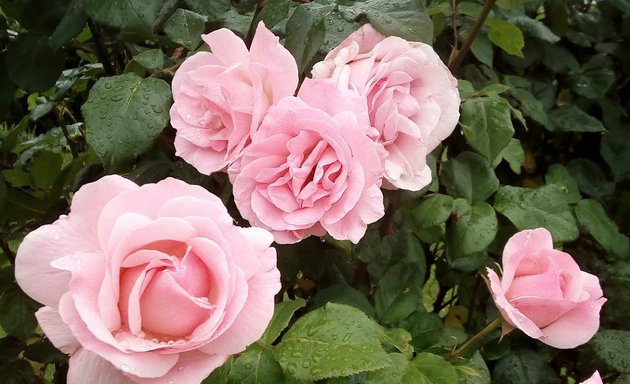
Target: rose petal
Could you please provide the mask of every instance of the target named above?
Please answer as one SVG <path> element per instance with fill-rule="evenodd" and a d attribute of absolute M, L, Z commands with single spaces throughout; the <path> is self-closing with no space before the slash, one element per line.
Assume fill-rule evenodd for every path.
<path fill-rule="evenodd" d="M 39 309 L 35 314 L 39 324 L 47 337 L 56 348 L 67 354 L 71 354 L 81 347 L 80 346 L 70 329 L 63 321 L 57 310 L 46 306 Z"/>
<path fill-rule="evenodd" d="M 98 384 L 133 384 L 134 382 L 123 374 L 123 372 L 115 368 L 111 363 L 94 353 L 84 349 L 80 349 L 70 357 L 67 379 L 67 384 L 83 384 L 87 383 Z"/>
<path fill-rule="evenodd" d="M 542 330 L 544 336 L 540 338 L 541 341 L 555 348 L 566 349 L 574 348 L 587 342 L 594 336 L 599 327 L 599 314 L 602 306 L 607 301 L 604 297 L 594 301 L 585 301 L 577 304 L 574 309 L 566 313 L 558 319 Z"/>
<path fill-rule="evenodd" d="M 149 378 L 133 377 L 133 382 L 140 384 L 144 384 L 189 383 L 199 383 L 205 379 L 213 370 L 224 364 L 229 355 L 208 355 L 204 353 L 196 351 L 187 352 L 179 354 L 179 359 L 176 365 L 167 372 L 164 376 L 157 378 Z"/>

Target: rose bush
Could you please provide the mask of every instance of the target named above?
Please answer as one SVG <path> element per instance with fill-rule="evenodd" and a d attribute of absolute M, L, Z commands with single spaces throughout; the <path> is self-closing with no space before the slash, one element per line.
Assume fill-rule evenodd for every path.
<path fill-rule="evenodd" d="M 486 269 L 493 298 L 504 320 L 504 333 L 514 328 L 518 328 L 529 336 L 557 348 L 573 348 L 589 341 L 599 328 L 599 315 L 602 305 L 606 302 L 597 277 L 581 270 L 572 257 L 567 253 L 554 249 L 551 234 L 544 227 L 520 232 L 511 237 L 505 245 L 502 262 L 503 274 L 501 278 L 491 269 Z"/>
<path fill-rule="evenodd" d="M 276 252 L 269 246 L 273 239 L 269 232 L 261 229 L 236 227 L 220 200 L 205 189 L 170 178 L 155 184 L 138 185 L 119 176 L 108 176 L 82 187 L 74 196 L 69 214 L 30 233 L 19 247 L 16 260 L 16 279 L 23 290 L 44 305 L 36 314 L 43 331 L 57 348 L 71 355 L 67 382 L 104 384 L 123 383 L 199 383 L 214 369 L 224 363 L 228 355 L 240 352 L 261 336 L 273 313 L 275 295 L 280 288 L 280 274 L 276 267 Z"/>
<path fill-rule="evenodd" d="M 170 110 L 171 124 L 177 131 L 175 141 L 176 153 L 203 173 L 207 174 L 224 169 L 249 145 L 252 135 L 258 128 L 268 108 L 283 97 L 293 95 L 298 83 L 297 66 L 294 59 L 261 21 L 258 26 L 249 51 L 242 40 L 228 29 L 220 29 L 202 36 L 213 52 L 198 52 L 185 60 L 177 71 L 172 82 L 173 104 Z"/>
<path fill-rule="evenodd" d="M 417 191 L 431 182 L 431 172 L 426 162 L 426 156 L 453 131 L 459 119 L 460 96 L 457 87 L 457 82 L 431 46 L 418 42 L 410 42 L 396 36 L 384 37 L 369 24 L 365 24 L 329 53 L 323 61 L 315 64 L 312 71 L 313 78 L 332 78 L 340 87 L 353 90 L 366 98 L 371 123 L 374 129 L 370 131 L 370 136 L 376 141 L 383 144 L 388 153 L 384 163 L 385 175 L 384 187 L 405 189 Z"/>
<path fill-rule="evenodd" d="M 295 243 L 311 235 L 322 236 L 327 232 L 336 239 L 358 242 L 365 233 L 368 224 L 376 221 L 384 215 L 383 196 L 380 190 L 382 174 L 382 148 L 366 136 L 369 125 L 366 107 L 362 98 L 347 90 L 338 89 L 329 80 L 312 80 L 306 79 L 296 97 L 287 97 L 270 109 L 247 152 L 228 169 L 236 204 L 240 212 L 251 224 L 269 229 L 278 243 Z"/>

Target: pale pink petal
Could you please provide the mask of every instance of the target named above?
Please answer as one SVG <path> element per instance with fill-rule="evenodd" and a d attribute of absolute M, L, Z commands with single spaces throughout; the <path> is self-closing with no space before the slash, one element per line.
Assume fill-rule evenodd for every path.
<path fill-rule="evenodd" d="M 595 301 L 585 301 L 577 304 L 575 308 L 568 312 L 548 326 L 542 329 L 543 336 L 539 339 L 544 343 L 556 348 L 565 349 L 574 348 L 587 342 L 594 336 L 599 327 L 599 316 L 601 308 L 607 300 L 603 297 Z"/>
<path fill-rule="evenodd" d="M 506 322 L 522 331 L 532 338 L 539 339 L 543 334 L 539 327 L 516 308 L 509 303 L 504 293 L 499 276 L 491 269 L 487 267 L 487 276 L 490 283 L 490 288 L 492 293 L 492 297 L 503 318 Z"/>
<path fill-rule="evenodd" d="M 47 337 L 56 348 L 67 354 L 71 354 L 81 347 L 80 346 L 70 329 L 63 321 L 59 313 L 54 309 L 46 306 L 39 309 L 35 314 L 39 324 Z"/>
<path fill-rule="evenodd" d="M 602 379 L 598 371 L 596 370 L 591 377 L 583 382 L 579 383 L 582 384 L 603 384 L 602 381 Z"/>
<path fill-rule="evenodd" d="M 92 352 L 84 349 L 80 349 L 70 357 L 67 379 L 68 384 L 132 384 L 135 382 L 124 375 L 122 371 L 115 368 L 111 363 Z"/>
<path fill-rule="evenodd" d="M 249 62 L 249 52 L 242 39 L 237 36 L 230 30 L 225 28 L 221 28 L 210 33 L 202 36 L 202 38 L 208 45 L 213 53 L 224 65 L 229 66 L 236 63 L 244 63 Z"/>
<path fill-rule="evenodd" d="M 176 365 L 163 376 L 158 378 L 149 378 L 133 377 L 133 382 L 140 384 L 168 384 L 172 383 L 193 384 L 199 383 L 205 379 L 214 370 L 224 364 L 229 355 L 208 355 L 204 353 L 196 351 L 191 351 L 179 354 L 179 359 Z"/>
<path fill-rule="evenodd" d="M 502 285 L 504 290 L 509 289 L 518 267 L 524 257 L 535 257 L 539 251 L 544 250 L 553 249 L 553 242 L 550 232 L 544 228 L 539 228 L 520 231 L 512 236 L 507 242 L 504 248 L 502 265 L 503 269 Z"/>
<path fill-rule="evenodd" d="M 264 65 L 269 74 L 268 84 L 272 87 L 273 93 L 271 99 L 275 103 L 279 101 L 282 97 L 293 95 L 298 85 L 298 71 L 297 64 L 290 52 L 279 43 L 279 38 L 266 28 L 264 23 L 260 21 L 257 27 L 250 49 L 252 61 L 258 62 Z"/>
<path fill-rule="evenodd" d="M 260 338 L 273 314 L 274 308 L 273 296 L 280 290 L 280 274 L 276 267 L 276 256 L 273 248 L 260 255 L 261 268 L 255 276 L 247 282 L 249 292 L 246 302 L 233 324 L 219 337 L 200 350 L 207 353 L 226 354 L 233 354 L 243 351 L 247 346 Z"/>

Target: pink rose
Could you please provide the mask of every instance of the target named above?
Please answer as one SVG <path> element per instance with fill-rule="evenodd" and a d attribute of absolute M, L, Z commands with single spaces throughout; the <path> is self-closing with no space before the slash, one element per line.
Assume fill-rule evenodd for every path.
<path fill-rule="evenodd" d="M 581 384 L 603 384 L 601 377 L 598 371 L 595 371 L 591 377 L 585 381 L 580 383 Z"/>
<path fill-rule="evenodd" d="M 314 65 L 312 72 L 313 78 L 332 78 L 341 87 L 351 89 L 366 97 L 371 124 L 375 129 L 369 133 L 373 139 L 383 144 L 388 153 L 385 163 L 384 188 L 418 190 L 431 182 L 431 172 L 426 162 L 426 156 L 453 131 L 458 121 L 460 100 L 456 81 L 430 45 L 418 42 L 409 42 L 398 37 L 385 37 L 375 30 L 369 23 L 352 34 L 326 56 L 325 60 Z"/>
<path fill-rule="evenodd" d="M 600 309 L 606 301 L 596 276 L 582 271 L 570 255 L 553 248 L 551 234 L 544 228 L 520 231 L 510 238 L 505 246 L 503 254 L 503 275 L 501 279 L 492 269 L 487 269 L 490 288 L 495 302 L 504 319 L 504 332 L 517 327 L 529 336 L 557 348 L 573 348 L 589 341 L 598 330 Z"/>
<path fill-rule="evenodd" d="M 258 128 L 268 108 L 283 97 L 293 95 L 298 83 L 297 65 L 291 54 L 279 43 L 277 38 L 260 21 L 249 51 L 242 40 L 228 29 L 220 29 L 202 36 L 213 52 L 199 52 L 186 59 L 176 73 L 172 82 L 172 88 L 174 103 L 170 109 L 171 124 L 177 131 L 175 140 L 176 154 L 197 168 L 201 173 L 208 174 L 223 169 L 238 157 L 251 141 L 251 136 Z"/>
<path fill-rule="evenodd" d="M 36 314 L 43 331 L 57 348 L 71 355 L 68 384 L 131 384 L 199 383 L 232 354 L 242 351 L 261 336 L 273 313 L 275 295 L 280 289 L 280 274 L 276 267 L 276 252 L 269 246 L 273 240 L 270 233 L 262 229 L 236 227 L 219 198 L 202 188 L 171 178 L 158 183 L 139 186 L 119 176 L 108 176 L 82 187 L 74 196 L 70 214 L 37 229 L 25 237 L 17 252 L 15 271 L 17 282 L 27 294 L 45 305 Z"/>
<path fill-rule="evenodd" d="M 327 80 L 314 80 L 306 79 L 297 97 L 287 97 L 270 109 L 248 150 L 241 159 L 227 170 L 233 183 L 233 193 L 238 210 L 251 224 L 271 230 L 278 243 L 295 243 L 311 235 L 322 236 L 327 232 L 336 239 L 358 242 L 365 233 L 368 224 L 376 221 L 384 214 L 383 197 L 380 187 L 382 172 L 382 148 L 366 135 L 369 124 L 364 100 L 353 92 L 338 89 Z"/>

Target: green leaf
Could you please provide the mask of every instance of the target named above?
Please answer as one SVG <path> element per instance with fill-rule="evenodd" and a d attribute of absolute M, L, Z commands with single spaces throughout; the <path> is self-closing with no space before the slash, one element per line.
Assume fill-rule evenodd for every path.
<path fill-rule="evenodd" d="M 366 0 L 358 3 L 359 7 L 363 9 L 370 23 L 380 32 L 387 36 L 397 36 L 410 41 L 418 41 L 431 44 L 433 40 L 433 25 L 431 20 L 424 10 L 425 6 L 425 0 L 402 0 L 393 2 L 386 0 Z"/>
<path fill-rule="evenodd" d="M 498 226 L 496 215 L 494 209 L 488 204 L 484 202 L 476 202 L 471 205 L 464 199 L 458 199 L 454 202 L 452 219 L 446 230 L 447 251 L 451 258 L 456 258 L 482 251 L 493 241 L 496 235 Z"/>
<path fill-rule="evenodd" d="M 565 194 L 565 200 L 570 204 L 574 204 L 580 201 L 582 198 L 576 181 L 571 175 L 564 165 L 558 164 L 552 164 L 549 168 L 545 177 L 545 182 L 548 184 L 556 184 Z"/>
<path fill-rule="evenodd" d="M 163 67 L 164 63 L 164 56 L 163 52 L 159 49 L 149 49 L 134 56 L 131 62 L 136 62 L 144 68 L 149 70 Z"/>
<path fill-rule="evenodd" d="M 475 201 L 484 201 L 498 189 L 499 181 L 490 165 L 486 159 L 480 155 L 472 152 L 462 152 L 457 157 L 449 159 L 445 164 L 443 168 L 441 181 L 445 185 L 449 195 L 464 198 L 470 202 Z"/>
<path fill-rule="evenodd" d="M 194 50 L 201 43 L 201 35 L 204 31 L 205 27 L 206 17 L 194 12 L 182 9 L 177 9 L 171 17 L 166 22 L 164 26 L 164 31 L 170 40 L 174 42 L 182 45 L 190 50 Z"/>
<path fill-rule="evenodd" d="M 229 376 L 231 370 L 234 363 L 234 359 L 231 355 L 226 362 L 220 367 L 216 369 L 204 380 L 203 380 L 201 384 L 228 384 Z"/>
<path fill-rule="evenodd" d="M 7 333 L 20 339 L 25 340 L 29 338 L 37 325 L 37 321 L 34 314 L 38 307 L 37 303 L 28 297 L 15 284 L 5 292 L 0 298 L 0 325 Z"/>
<path fill-rule="evenodd" d="M 0 366 L 0 376 L 2 379 L 3 384 L 31 384 L 35 382 L 35 375 L 33 368 L 29 362 L 25 360 L 20 359 L 12 361 L 7 364 Z"/>
<path fill-rule="evenodd" d="M 517 8 L 523 1 L 524 0 L 497 0 L 496 4 L 499 7 L 512 10 Z"/>
<path fill-rule="evenodd" d="M 495 195 L 494 209 L 509 219 L 515 226 L 519 230 L 544 227 L 550 231 L 555 242 L 561 243 L 575 240 L 579 234 L 576 222 L 566 201 L 564 192 L 557 185 L 546 185 L 536 189 L 532 189 L 509 186 L 501 186 Z"/>
<path fill-rule="evenodd" d="M 627 258 L 630 254 L 630 241 L 627 236 L 621 234 L 616 224 L 608 216 L 602 205 L 598 201 L 591 199 L 584 199 L 579 202 L 575 208 L 575 213 L 578 221 L 583 228 L 609 253 L 613 256 L 619 258 Z"/>
<path fill-rule="evenodd" d="M 604 198 L 612 195 L 615 188 L 615 184 L 609 180 L 600 165 L 590 160 L 582 158 L 578 158 L 570 161 L 567 165 L 567 169 L 576 181 L 581 191 L 587 195 L 597 198 Z"/>
<path fill-rule="evenodd" d="M 284 381 L 284 376 L 280 366 L 276 361 L 270 348 L 262 348 L 258 345 L 254 344 L 239 356 L 235 361 L 230 371 L 229 376 L 228 383 L 241 384 L 269 384 L 267 383 L 282 384 Z"/>
<path fill-rule="evenodd" d="M 459 359 L 455 359 L 453 363 L 458 373 L 460 380 L 460 384 L 491 384 L 491 377 L 488 368 L 484 359 L 479 351 L 475 351 L 471 358 L 465 360 Z"/>
<path fill-rule="evenodd" d="M 576 105 L 571 104 L 565 107 L 553 110 L 550 114 L 552 124 L 545 126 L 548 129 L 555 132 L 601 132 L 606 130 L 600 120 L 586 113 Z"/>
<path fill-rule="evenodd" d="M 491 42 L 506 52 L 506 53 L 520 57 L 524 57 L 522 51 L 524 44 L 524 38 L 521 30 L 515 25 L 507 21 L 492 17 L 488 17 L 485 22 L 489 28 L 488 33 L 488 37 Z"/>
<path fill-rule="evenodd" d="M 520 15 L 509 18 L 509 22 L 513 23 L 528 35 L 536 38 L 553 44 L 557 42 L 561 39 L 551 31 L 546 25 L 539 21 L 524 15 Z"/>
<path fill-rule="evenodd" d="M 37 92 L 46 90 L 53 86 L 59 77 L 63 69 L 65 57 L 62 50 L 54 50 L 49 44 L 47 38 L 29 33 L 20 33 L 16 39 L 9 44 L 5 60 L 7 71 L 11 81 L 23 89 L 30 92 Z"/>
<path fill-rule="evenodd" d="M 279 337 L 281 333 L 288 325 L 295 312 L 306 305 L 306 301 L 301 298 L 297 298 L 294 300 L 287 300 L 277 304 L 274 309 L 274 314 L 266 330 L 261 339 L 264 345 L 270 345 Z"/>
<path fill-rule="evenodd" d="M 53 184 L 61 172 L 63 161 L 62 154 L 46 151 L 38 155 L 34 161 L 31 170 L 31 177 L 35 186 L 44 189 L 49 189 Z"/>
<path fill-rule="evenodd" d="M 569 83 L 573 91 L 580 95 L 592 100 L 598 100 L 604 97 L 608 90 L 615 81 L 614 65 L 611 59 L 603 54 L 599 54 L 591 57 L 582 67 L 580 72 L 569 75 Z"/>
<path fill-rule="evenodd" d="M 271 29 L 272 28 L 281 21 L 286 18 L 289 12 L 292 2 L 291 0 L 269 0 L 266 4 L 262 10 L 258 15 L 258 20 L 263 20 L 267 28 Z"/>
<path fill-rule="evenodd" d="M 230 10 L 230 0 L 214 0 L 210 1 L 206 0 L 185 0 L 186 5 L 192 10 L 197 13 L 201 14 L 207 17 L 209 21 L 213 21 L 215 22 L 220 20 L 224 17 L 225 13 Z M 249 19 L 251 20 L 251 16 Z"/>
<path fill-rule="evenodd" d="M 381 384 L 385 383 L 390 384 L 400 384 L 409 362 L 409 358 L 407 354 L 399 353 L 390 353 L 388 356 L 392 363 L 390 366 L 377 370 L 369 372 L 368 373 L 365 380 L 365 384 Z"/>
<path fill-rule="evenodd" d="M 315 3 L 306 3 L 298 6 L 287 22 L 285 46 L 291 53 L 296 60 L 300 73 L 304 71 L 311 62 L 317 52 L 324 42 L 325 32 L 324 16 L 328 14 L 334 8 L 331 6 L 325 6 Z"/>
<path fill-rule="evenodd" d="M 65 15 L 48 40 L 49 43 L 52 48 L 58 48 L 80 33 L 84 29 L 86 22 L 86 17 L 83 0 L 72 0 L 68 7 Z"/>
<path fill-rule="evenodd" d="M 475 98 L 467 100 L 461 105 L 461 119 L 460 123 L 467 141 L 469 145 L 491 162 L 493 162 L 501 152 L 509 143 L 514 133 L 514 129 L 512 124 L 509 103 L 501 97 L 496 96 L 494 97 L 487 97 Z"/>
<path fill-rule="evenodd" d="M 458 383 L 459 379 L 456 371 L 454 367 L 442 357 L 429 353 L 424 352 L 417 355 L 409 364 L 402 378 L 401 383 L 406 384 L 418 383 L 435 384 L 449 384 Z"/>
<path fill-rule="evenodd" d="M 507 161 L 512 171 L 517 174 L 521 175 L 521 169 L 524 164 L 525 158 L 525 154 L 522 146 L 520 140 L 512 138 L 506 147 L 501 151 L 500 156 L 503 160 Z"/>
<path fill-rule="evenodd" d="M 380 341 L 384 344 L 390 345 L 394 347 L 399 351 L 405 353 L 413 353 L 413 348 L 410 344 L 412 338 L 410 333 L 406 330 L 402 328 L 383 328 L 383 334 Z"/>
<path fill-rule="evenodd" d="M 132 73 L 99 79 L 90 91 L 87 102 L 82 106 L 82 111 L 85 118 L 87 141 L 108 168 L 117 169 L 129 161 L 150 149 L 154 142 L 168 122 L 168 113 L 171 97 L 170 89 L 167 83 L 162 80 L 154 78 L 142 78 Z"/>
<path fill-rule="evenodd" d="M 317 294 L 310 299 L 310 308 L 315 309 L 323 306 L 327 303 L 331 302 L 353 306 L 361 310 L 369 316 L 374 318 L 374 309 L 364 294 L 350 286 L 339 284 L 335 284 L 318 291 Z"/>
<path fill-rule="evenodd" d="M 626 129 L 615 129 L 604 134 L 601 142 L 600 153 L 610 168 L 616 182 L 630 179 L 630 130 Z"/>
<path fill-rule="evenodd" d="M 151 37 L 153 24 L 163 5 L 163 0 L 110 0 L 106 1 L 98 0 L 84 0 L 86 14 L 97 22 L 111 27 L 137 33 L 145 37 Z"/>
<path fill-rule="evenodd" d="M 501 359 L 494 368 L 492 376 L 493 382 L 501 383 L 520 384 L 560 384 L 557 374 L 551 369 L 548 363 L 548 358 L 542 354 L 532 350 L 518 350 L 509 354 Z"/>
<path fill-rule="evenodd" d="M 4 209 L 6 201 L 7 193 L 7 188 L 4 177 L 2 173 L 0 173 L 0 211 L 1 213 Z"/>
<path fill-rule="evenodd" d="M 475 37 L 471 46 L 471 51 L 476 58 L 482 63 L 489 67 L 493 67 L 493 60 L 494 56 L 493 47 L 489 39 L 486 34 L 480 33 Z"/>
<path fill-rule="evenodd" d="M 451 196 L 440 194 L 435 194 L 425 199 L 415 208 L 410 213 L 414 224 L 421 228 L 429 227 L 442 224 L 450 217 L 452 210 L 454 200 Z"/>
<path fill-rule="evenodd" d="M 422 351 L 434 345 L 438 342 L 442 335 L 444 327 L 441 319 L 436 313 L 416 312 L 400 323 L 400 326 L 409 331 L 412 336 L 411 344 L 416 352 Z M 425 283 L 425 288 L 427 287 L 428 283 Z M 436 284 L 438 283 L 434 280 Z"/>
<path fill-rule="evenodd" d="M 282 368 L 288 375 L 301 380 L 318 380 L 326 378 L 345 376 L 361 372 L 375 370 L 391 365 L 388 356 L 383 350 L 379 342 L 379 331 L 368 317 L 361 311 L 353 307 L 340 304 L 331 303 L 323 307 L 309 313 L 302 317 L 289 329 L 275 349 L 274 353 Z"/>
<path fill-rule="evenodd" d="M 416 310 L 422 303 L 422 285 L 424 278 L 424 269 L 417 263 L 399 263 L 389 268 L 378 282 L 375 297 L 375 307 L 377 317 L 384 323 L 393 324 L 404 319 Z"/>
<path fill-rule="evenodd" d="M 628 345 L 630 345 L 630 332 L 621 330 L 600 330 L 594 337 L 590 343 L 591 346 L 596 355 L 607 364 L 619 372 L 630 373 L 630 356 L 628 353 Z"/>

